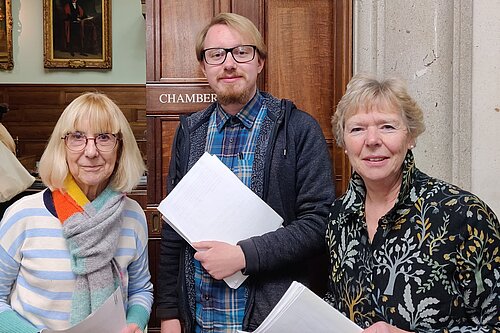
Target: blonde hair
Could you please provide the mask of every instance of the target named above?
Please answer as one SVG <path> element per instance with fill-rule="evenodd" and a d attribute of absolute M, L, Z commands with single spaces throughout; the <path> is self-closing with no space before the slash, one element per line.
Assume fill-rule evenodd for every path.
<path fill-rule="evenodd" d="M 394 106 L 400 111 L 411 137 L 415 139 L 425 131 L 425 125 L 423 119 L 423 112 L 414 99 L 408 94 L 405 82 L 401 79 L 396 77 L 392 77 L 379 81 L 372 74 L 361 73 L 353 76 L 347 86 L 347 90 L 339 102 L 332 118 L 332 131 L 338 146 L 345 148 L 344 138 L 344 127 L 346 119 L 355 113 L 361 108 L 370 106 L 374 104 L 383 103 Z"/>
<path fill-rule="evenodd" d="M 42 180 L 51 190 L 58 189 L 65 190 L 64 181 L 69 172 L 66 160 L 66 151 L 63 137 L 69 132 L 77 131 L 83 122 L 88 122 L 92 126 L 91 130 L 95 133 L 115 133 L 120 139 L 117 146 L 117 162 L 109 183 L 114 190 L 122 192 L 130 192 L 138 183 L 146 168 L 133 133 L 127 120 L 117 105 L 108 97 L 101 93 L 89 92 L 81 95 L 72 101 L 64 110 L 55 126 L 45 150 L 40 160 L 39 169 L 39 174 Z"/>
<path fill-rule="evenodd" d="M 212 26 L 220 24 L 225 25 L 239 32 L 244 37 L 248 38 L 251 44 L 256 46 L 260 59 L 265 60 L 267 56 L 267 49 L 262 36 L 252 21 L 245 17 L 234 13 L 221 13 L 214 17 L 213 17 L 211 21 L 198 35 L 195 48 L 197 58 L 199 62 L 203 62 L 203 54 L 204 44 L 208 31 Z"/>

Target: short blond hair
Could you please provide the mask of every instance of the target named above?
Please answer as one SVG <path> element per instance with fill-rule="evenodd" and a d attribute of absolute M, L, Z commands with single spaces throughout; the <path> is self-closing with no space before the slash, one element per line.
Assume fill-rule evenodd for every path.
<path fill-rule="evenodd" d="M 83 122 L 88 122 L 92 126 L 91 130 L 95 133 L 110 133 L 117 134 L 121 139 L 118 144 L 117 162 L 110 180 L 110 185 L 114 190 L 122 192 L 130 192 L 139 182 L 146 169 L 145 165 L 130 125 L 120 109 L 111 99 L 102 93 L 90 92 L 81 95 L 72 101 L 64 110 L 55 126 L 39 164 L 39 174 L 42 180 L 51 190 L 58 189 L 65 190 L 64 181 L 70 171 L 66 161 L 66 152 L 63 137 L 69 132 L 77 131 Z"/>
<path fill-rule="evenodd" d="M 400 111 L 411 137 L 416 140 L 417 137 L 425 131 L 425 125 L 423 119 L 423 113 L 421 109 L 414 99 L 408 94 L 405 82 L 401 79 L 397 77 L 390 77 L 379 81 L 375 76 L 365 73 L 360 73 L 353 76 L 348 85 L 345 93 L 339 102 L 332 118 L 332 131 L 338 146 L 345 148 L 344 138 L 345 120 L 358 111 L 358 109 L 365 107 L 369 107 L 374 104 L 383 103 L 394 106 Z"/>
<path fill-rule="evenodd" d="M 198 34 L 195 49 L 197 58 L 199 62 L 203 62 L 203 54 L 204 44 L 208 31 L 212 26 L 220 24 L 225 25 L 239 32 L 244 37 L 248 38 L 252 44 L 256 46 L 260 59 L 265 60 L 267 57 L 267 49 L 261 34 L 252 21 L 245 17 L 234 13 L 221 13 L 214 17 L 213 17 L 209 24 L 205 26 L 203 30 Z"/>

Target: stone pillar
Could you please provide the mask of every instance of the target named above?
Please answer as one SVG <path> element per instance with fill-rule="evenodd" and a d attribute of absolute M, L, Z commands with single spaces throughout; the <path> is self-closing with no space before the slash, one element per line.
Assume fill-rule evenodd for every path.
<path fill-rule="evenodd" d="M 383 77 L 396 74 L 406 80 L 410 93 L 424 110 L 426 130 L 418 139 L 415 153 L 417 166 L 423 171 L 431 175 L 458 185 L 466 189 L 471 189 L 471 73 L 472 5 L 470 0 L 354 0 L 353 14 L 354 18 L 354 72 L 371 72 Z"/>
<path fill-rule="evenodd" d="M 474 19 L 473 30 L 473 58 L 472 101 L 472 184 L 472 191 L 477 194 L 488 203 L 498 216 L 500 216 L 500 16 L 500 0 L 489 0 L 487 1 L 474 1 L 472 10 Z"/>

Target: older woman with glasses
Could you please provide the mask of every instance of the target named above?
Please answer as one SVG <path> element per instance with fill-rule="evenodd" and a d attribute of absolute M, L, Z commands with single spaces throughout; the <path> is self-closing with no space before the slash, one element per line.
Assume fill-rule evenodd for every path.
<path fill-rule="evenodd" d="M 147 238 L 147 226 L 144 213 L 139 204 L 126 196 L 137 184 L 146 169 L 129 124 L 117 105 L 105 95 L 97 93 L 86 93 L 75 99 L 63 112 L 55 127 L 39 165 L 40 177 L 48 189 L 20 200 L 8 209 L 0 225 L 0 332 L 38 332 L 45 328 L 61 330 L 66 329 L 80 322 L 102 305 L 119 287 L 123 296 L 127 325 L 122 332 L 142 332 L 148 321 L 153 300 L 148 263 Z"/>

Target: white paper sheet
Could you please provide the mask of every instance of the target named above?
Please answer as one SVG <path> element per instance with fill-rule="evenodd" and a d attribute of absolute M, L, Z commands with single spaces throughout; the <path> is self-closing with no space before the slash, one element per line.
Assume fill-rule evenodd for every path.
<path fill-rule="evenodd" d="M 57 330 L 43 329 L 41 333 L 90 333 L 88 332 L 97 333 L 120 333 L 126 326 L 126 320 L 121 289 L 120 286 L 105 302 L 98 310 L 94 312 L 85 319 L 76 325 L 66 330 Z"/>
<path fill-rule="evenodd" d="M 278 303 L 254 333 L 302 333 L 306 332 L 323 333 L 360 333 L 362 329 L 303 285 L 294 281 Z M 243 331 L 237 331 L 240 333 L 248 333 Z"/>
<path fill-rule="evenodd" d="M 213 154 L 205 153 L 182 179 L 166 198 L 160 204 L 158 209 L 167 223 L 190 244 L 194 242 L 213 240 L 226 242 L 234 245 L 239 241 L 275 230 L 281 226 L 283 219 L 259 197 L 241 182 L 242 181 Z M 234 275 L 223 280 L 232 288 L 238 288 L 246 277 L 239 272 Z"/>

